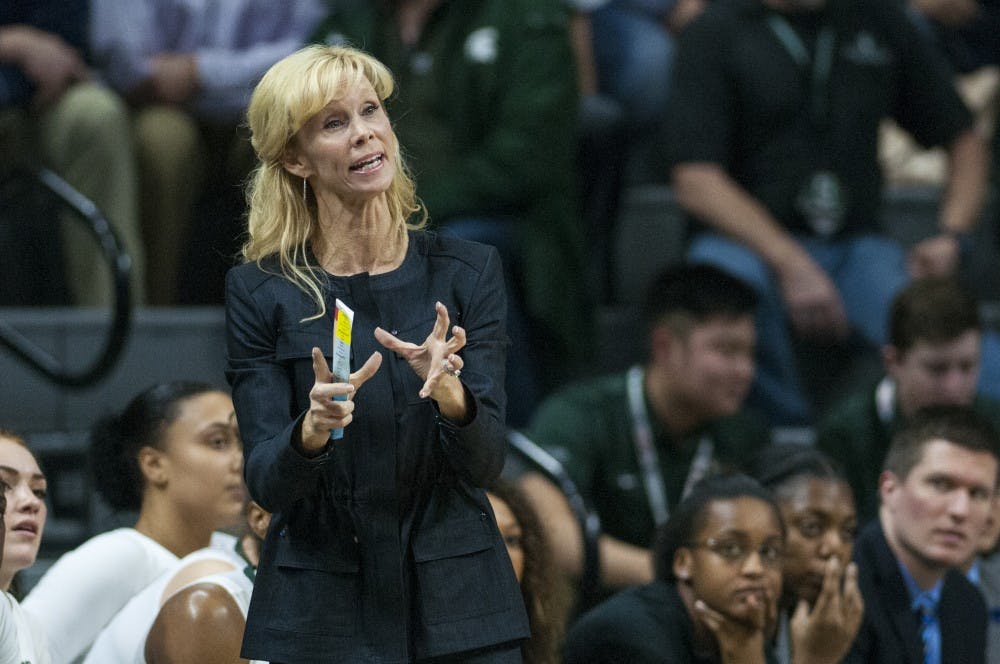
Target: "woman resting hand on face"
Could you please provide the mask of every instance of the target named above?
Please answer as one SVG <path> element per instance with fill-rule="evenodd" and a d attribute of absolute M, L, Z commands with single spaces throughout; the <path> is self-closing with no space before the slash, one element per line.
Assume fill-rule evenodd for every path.
<path fill-rule="evenodd" d="M 276 63 L 257 85 L 248 110 L 248 122 L 259 163 L 249 190 L 248 238 L 243 250 L 245 262 L 227 275 L 228 371 L 245 446 L 247 484 L 253 499 L 274 516 L 263 547 L 245 634 L 243 657 L 277 662 L 437 661 L 520 662 L 519 642 L 529 635 L 523 603 L 483 488 L 500 474 L 504 452 L 505 293 L 499 260 L 493 248 L 420 230 L 426 221 L 384 105 L 394 88 L 390 72 L 369 54 L 350 48 L 309 46 Z M 345 316 L 353 311 L 348 370 L 337 376 L 332 371 L 334 315 Z"/>
<path fill-rule="evenodd" d="M 773 633 L 781 584 L 782 555 L 785 536 L 779 510 L 770 492 L 750 477 L 736 473 L 703 478 L 672 511 L 667 522 L 658 529 L 654 554 L 656 580 L 649 584 L 627 588 L 588 612 L 574 624 L 567 636 L 564 651 L 565 664 L 657 664 L 678 662 L 696 664 L 771 664 L 774 660 L 769 636 Z"/>
<path fill-rule="evenodd" d="M 779 631 L 777 654 L 782 661 L 794 664 L 836 664 L 847 654 L 859 629 L 863 615 L 863 602 L 857 583 L 857 566 L 851 560 L 857 517 L 852 492 L 844 477 L 827 457 L 814 448 L 791 444 L 771 446 L 763 450 L 757 461 L 758 479 L 774 493 L 787 528 L 781 627 Z"/>

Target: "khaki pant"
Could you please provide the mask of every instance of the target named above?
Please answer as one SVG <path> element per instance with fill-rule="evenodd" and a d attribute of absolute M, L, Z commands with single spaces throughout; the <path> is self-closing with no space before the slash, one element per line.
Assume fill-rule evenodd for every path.
<path fill-rule="evenodd" d="M 233 125 L 214 126 L 203 123 L 184 110 L 166 106 L 149 106 L 134 112 L 134 128 L 140 178 L 141 217 L 148 258 L 147 281 L 149 300 L 153 305 L 176 305 L 178 301 L 178 286 L 189 243 L 198 237 L 194 223 L 216 223 L 220 220 L 198 218 L 196 214 L 202 196 L 231 193 L 240 185 L 256 162 L 247 137 Z"/>
<path fill-rule="evenodd" d="M 145 302 L 145 254 L 138 223 L 136 170 L 128 110 L 116 94 L 96 83 L 81 83 L 70 88 L 54 106 L 37 115 L 19 109 L 4 111 L 0 116 L 0 149 L 6 155 L 16 155 L 28 165 L 46 164 L 95 204 L 116 231 L 132 261 L 132 300 L 136 305 Z M 79 223 L 64 220 L 62 238 L 68 284 L 75 303 L 89 306 L 107 306 L 112 298 L 110 274 L 96 241 Z"/>

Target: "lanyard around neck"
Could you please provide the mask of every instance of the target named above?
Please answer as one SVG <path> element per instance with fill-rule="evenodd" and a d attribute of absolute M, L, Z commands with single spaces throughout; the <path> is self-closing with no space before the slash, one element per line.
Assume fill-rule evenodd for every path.
<path fill-rule="evenodd" d="M 626 376 L 627 390 L 633 429 L 633 439 L 638 463 L 650 509 L 656 525 L 661 525 L 669 519 L 669 508 L 664 481 L 645 403 L 643 387 L 644 369 L 637 365 L 630 368 Z M 681 495 L 682 499 L 690 492 L 694 485 L 708 474 L 714 450 L 714 444 L 708 436 L 703 436 L 699 442 L 695 455 L 691 462 L 687 478 Z"/>
<path fill-rule="evenodd" d="M 770 13 L 767 18 L 768 25 L 788 54 L 804 70 L 808 70 L 811 63 L 810 96 L 810 115 L 813 122 L 818 128 L 826 129 L 829 115 L 828 90 L 835 49 L 835 32 L 828 24 L 822 28 L 817 36 L 815 53 L 812 57 L 801 37 L 790 24 L 786 18 L 778 14 Z"/>

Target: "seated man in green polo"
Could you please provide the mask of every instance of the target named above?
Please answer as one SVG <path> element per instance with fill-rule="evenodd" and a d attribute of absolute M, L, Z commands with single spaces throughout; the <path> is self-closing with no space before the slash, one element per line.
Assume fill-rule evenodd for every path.
<path fill-rule="evenodd" d="M 915 281 L 897 295 L 890 310 L 889 343 L 882 351 L 886 375 L 878 382 L 849 395 L 830 409 L 818 427 L 817 444 L 844 467 L 856 499 L 860 525 L 878 514 L 878 480 L 892 436 L 902 420 L 926 406 L 945 405 L 971 406 L 999 426 L 1000 422 L 1000 403 L 976 393 L 981 364 L 982 331 L 976 302 L 951 279 L 934 277 Z"/>
<path fill-rule="evenodd" d="M 546 399 L 537 409 L 527 435 L 560 460 L 601 519 L 603 533 L 598 544 L 602 585 L 607 589 L 650 582 L 653 577 L 651 546 L 656 527 L 666 522 L 671 510 L 698 480 L 721 467 L 737 466 L 769 440 L 763 421 L 740 411 L 754 376 L 756 295 L 748 286 L 718 269 L 704 265 L 683 265 L 666 269 L 648 288 L 643 312 L 649 360 L 624 372 L 572 385 Z M 520 483 L 539 512 L 560 567 L 570 576 L 579 577 L 583 564 L 582 537 L 561 490 L 536 474 L 526 474 Z"/>

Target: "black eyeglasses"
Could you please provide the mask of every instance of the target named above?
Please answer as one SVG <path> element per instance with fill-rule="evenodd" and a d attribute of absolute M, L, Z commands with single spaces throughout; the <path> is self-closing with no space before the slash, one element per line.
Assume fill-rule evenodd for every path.
<path fill-rule="evenodd" d="M 704 542 L 690 542 L 683 545 L 688 548 L 706 548 L 722 558 L 728 563 L 734 565 L 743 565 L 752 552 L 756 551 L 761 562 L 765 567 L 774 568 L 780 567 L 784 558 L 784 548 L 781 544 L 770 542 L 763 543 L 755 549 L 740 540 L 707 538 Z"/>

